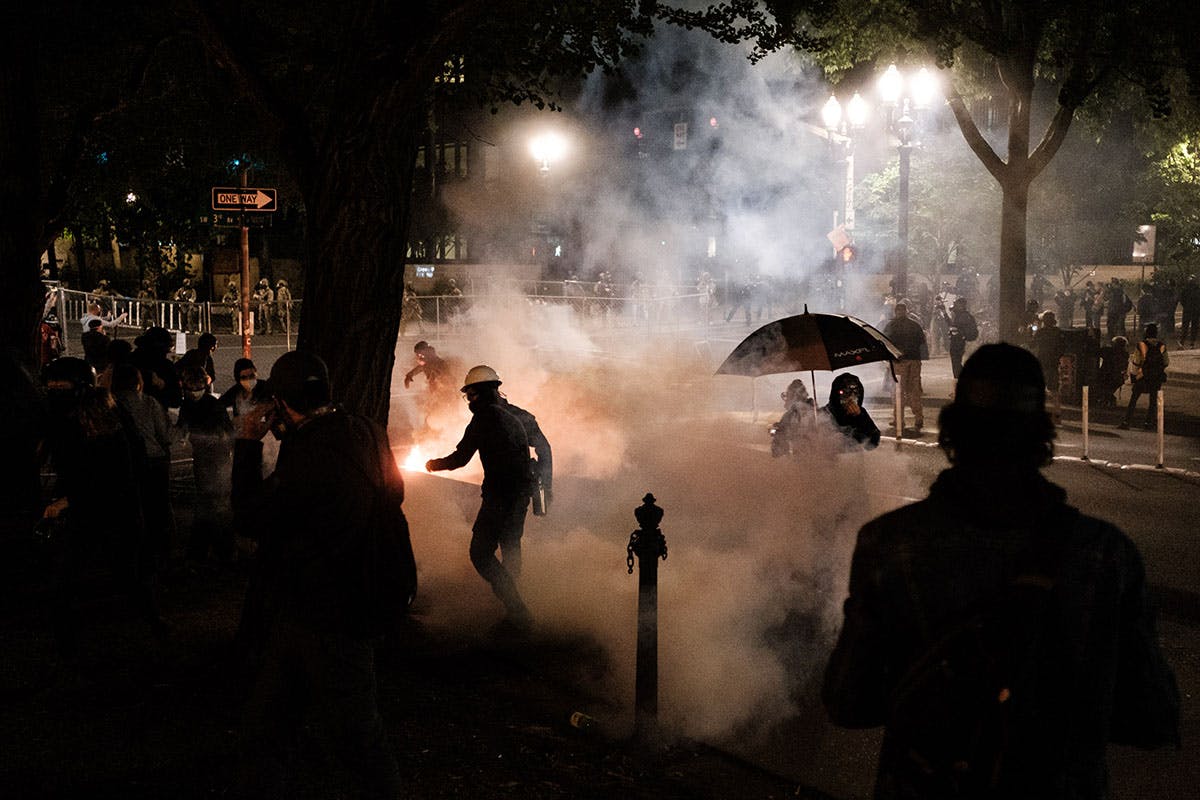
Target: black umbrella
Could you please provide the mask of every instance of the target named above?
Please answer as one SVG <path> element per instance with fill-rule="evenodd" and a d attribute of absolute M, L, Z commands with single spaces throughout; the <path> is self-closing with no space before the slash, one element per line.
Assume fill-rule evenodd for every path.
<path fill-rule="evenodd" d="M 815 370 L 830 371 L 872 362 L 894 361 L 902 357 L 901 351 L 884 335 L 866 322 L 848 315 L 809 312 L 806 305 L 804 313 L 776 320 L 757 329 L 740 342 L 717 370 L 716 374 L 741 375 L 751 377 L 808 370 L 813 375 L 814 410 L 816 402 Z"/>

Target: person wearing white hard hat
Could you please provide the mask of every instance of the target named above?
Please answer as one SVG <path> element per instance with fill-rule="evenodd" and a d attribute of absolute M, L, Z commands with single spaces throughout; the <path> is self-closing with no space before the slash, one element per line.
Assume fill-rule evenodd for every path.
<path fill-rule="evenodd" d="M 531 414 L 508 404 L 499 392 L 501 378 L 491 366 L 479 365 L 469 370 L 461 390 L 472 413 L 472 418 L 454 452 L 442 458 L 426 461 L 427 471 L 453 470 L 465 466 L 478 451 L 484 471 L 481 506 L 472 529 L 470 560 L 481 576 L 490 583 L 494 592 L 507 609 L 506 623 L 519 630 L 528 629 L 533 620 L 516 586 L 521 564 L 521 542 L 526 514 L 537 484 L 535 466 L 530 457 L 531 436 L 527 431 L 526 416 L 535 434 L 533 440 L 543 461 L 549 461 L 549 446 Z M 545 466 L 542 480 L 547 482 L 549 462 Z M 495 558 L 497 548 L 504 561 Z"/>

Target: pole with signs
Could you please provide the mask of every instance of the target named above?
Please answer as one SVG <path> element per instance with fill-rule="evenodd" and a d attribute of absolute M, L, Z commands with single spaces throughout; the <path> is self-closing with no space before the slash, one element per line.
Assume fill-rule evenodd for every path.
<path fill-rule="evenodd" d="M 252 223 L 260 223 L 269 219 L 269 213 L 277 210 L 277 191 L 273 188 L 252 188 L 248 186 L 249 166 L 243 166 L 239 187 L 212 187 L 212 206 L 213 212 L 237 212 L 236 223 L 231 214 L 214 213 L 214 224 L 220 227 L 238 227 L 240 231 L 240 300 L 242 351 L 245 358 L 251 358 L 251 337 L 253 333 L 253 326 L 250 316 L 249 231 Z"/>
<path fill-rule="evenodd" d="M 251 359 L 251 338 L 253 324 L 250 317 L 250 305 L 249 298 L 250 292 L 248 223 L 244 206 L 242 206 L 240 217 L 240 275 L 241 333 L 243 358 Z M 241 186 L 245 189 L 248 184 L 248 167 L 244 167 L 241 174 Z M 244 195 L 239 193 L 239 199 Z"/>

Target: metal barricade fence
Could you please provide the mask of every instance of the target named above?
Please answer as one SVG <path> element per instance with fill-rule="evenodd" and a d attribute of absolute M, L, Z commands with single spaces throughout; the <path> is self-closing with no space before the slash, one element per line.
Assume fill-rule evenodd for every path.
<path fill-rule="evenodd" d="M 139 299 L 51 287 L 58 293 L 53 305 L 63 330 L 64 352 L 70 353 L 76 347 L 83 331 L 80 322 L 91 303 L 100 304 L 103 318 L 120 319 L 124 314 L 124 319 L 112 329 L 115 336 L 120 337 L 125 329 L 142 330 L 153 326 L 194 334 L 209 332 L 217 334 L 240 334 L 242 329 L 241 306 L 237 303 L 201 302 L 190 303 L 171 300 Z M 251 302 L 251 316 L 255 324 L 255 333 L 277 333 L 295 336 L 302 300 L 294 300 L 282 306 L 273 303 L 266 306 L 270 318 L 263 320 L 263 306 L 256 302 Z"/>

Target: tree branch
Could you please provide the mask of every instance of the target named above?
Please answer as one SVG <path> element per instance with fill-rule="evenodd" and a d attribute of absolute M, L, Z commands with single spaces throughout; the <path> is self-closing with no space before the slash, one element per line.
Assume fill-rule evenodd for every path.
<path fill-rule="evenodd" d="M 1005 179 L 1007 166 L 982 135 L 970 113 L 961 94 L 955 89 L 951 88 L 947 102 L 953 113 L 965 140 L 977 157 L 988 171 L 998 182 L 1003 183 Z"/>
<path fill-rule="evenodd" d="M 228 71 L 242 94 L 256 105 L 273 127 L 281 150 L 288 155 L 301 170 L 296 177 L 302 182 L 315 153 L 311 130 L 301 109 L 286 101 L 271 89 L 261 75 L 251 65 L 250 59 L 236 44 L 209 5 L 201 0 L 177 0 L 175 5 L 180 18 L 193 26 L 195 34 L 215 60 Z"/>

